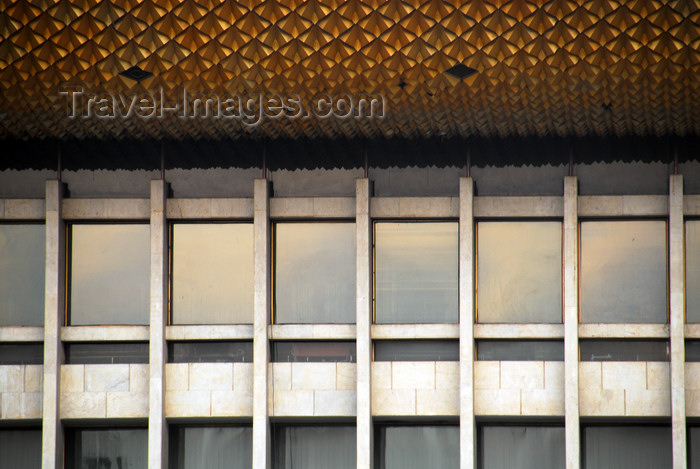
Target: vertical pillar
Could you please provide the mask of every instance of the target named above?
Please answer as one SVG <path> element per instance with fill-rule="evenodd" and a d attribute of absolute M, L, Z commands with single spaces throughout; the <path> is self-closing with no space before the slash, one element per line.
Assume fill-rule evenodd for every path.
<path fill-rule="evenodd" d="M 152 180 L 150 188 L 150 240 L 150 322 L 149 353 L 150 357 L 149 376 L 149 409 L 148 452 L 149 468 L 156 469 L 167 469 L 167 427 L 164 411 L 164 370 L 166 359 L 165 327 L 167 323 L 168 244 L 168 231 L 166 215 L 166 202 L 168 191 L 168 184 L 163 180 Z"/>
<path fill-rule="evenodd" d="M 460 344 L 460 469 L 474 469 L 476 465 L 476 453 L 475 449 L 476 431 L 474 408 L 474 319 L 474 262 L 475 256 L 473 204 L 474 186 L 472 178 L 460 178 L 459 227 L 459 320 Z"/>
<path fill-rule="evenodd" d="M 671 394 L 673 469 L 685 469 L 687 464 L 685 398 L 685 379 L 684 375 L 685 359 L 684 325 L 685 285 L 684 273 L 685 261 L 684 238 L 683 191 L 683 180 L 681 175 L 671 175 L 669 183 L 669 264 L 670 298 Z"/>
<path fill-rule="evenodd" d="M 564 283 L 565 380 L 565 435 L 566 469 L 579 469 L 580 465 L 579 386 L 578 382 L 579 372 L 578 337 L 578 230 L 577 207 L 578 190 L 576 177 L 569 176 L 564 178 L 564 202 L 563 243 Z"/>
<path fill-rule="evenodd" d="M 269 359 L 268 328 L 270 317 L 270 227 L 269 209 L 270 183 L 265 179 L 255 179 L 254 184 L 254 332 L 254 393 L 253 416 L 253 468 L 258 469 L 269 469 L 271 464 L 270 457 L 270 431 L 268 419 L 268 371 Z"/>
<path fill-rule="evenodd" d="M 371 405 L 371 379 L 372 351 L 371 336 L 372 310 L 372 256 L 372 235 L 370 213 L 370 201 L 372 190 L 372 185 L 368 178 L 356 179 L 356 327 L 357 373 L 357 469 L 371 469 L 373 465 L 373 431 Z"/>
<path fill-rule="evenodd" d="M 63 465 L 63 431 L 59 415 L 60 377 L 60 367 L 64 360 L 59 331 L 64 323 L 65 283 L 65 229 L 61 209 L 64 186 L 59 180 L 49 180 L 46 184 L 46 199 L 45 228 L 46 236 L 45 287 L 44 346 L 43 389 L 42 469 L 61 469 Z"/>

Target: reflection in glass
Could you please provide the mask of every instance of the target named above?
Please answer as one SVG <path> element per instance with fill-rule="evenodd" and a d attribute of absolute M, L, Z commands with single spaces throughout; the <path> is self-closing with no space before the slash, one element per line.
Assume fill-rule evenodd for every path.
<path fill-rule="evenodd" d="M 356 362 L 356 342 L 346 341 L 278 341 L 272 343 L 272 356 L 271 360 L 274 362 Z"/>
<path fill-rule="evenodd" d="M 150 227 L 146 224 L 76 225 L 72 226 L 71 234 L 70 285 L 70 325 L 81 325 L 149 324 L 150 253 Z"/>
<path fill-rule="evenodd" d="M 685 360 L 688 362 L 700 362 L 700 340 L 685 340 Z"/>
<path fill-rule="evenodd" d="M 456 340 L 379 340 L 374 342 L 374 361 L 459 361 L 459 342 Z"/>
<path fill-rule="evenodd" d="M 607 222 L 581 222 L 581 240 L 580 292 L 581 323 L 666 323 L 666 307 L 666 224 L 662 221 L 611 221 Z"/>
<path fill-rule="evenodd" d="M 168 362 L 173 363 L 198 363 L 253 362 L 253 341 L 184 341 L 182 342 L 168 342 Z"/>
<path fill-rule="evenodd" d="M 0 224 L 0 326 L 43 326 L 44 319 L 45 257 L 45 226 L 41 224 Z"/>
<path fill-rule="evenodd" d="M 690 220 L 685 223 L 686 232 L 685 233 L 685 246 L 686 252 L 685 263 L 686 307 L 686 323 L 700 323 L 700 288 L 697 287 L 700 285 L 700 220 Z"/>
<path fill-rule="evenodd" d="M 583 428 L 583 469 L 599 469 L 604 468 L 627 469 L 656 469 L 672 467 L 672 447 L 671 428 L 664 426 L 589 426 Z"/>
<path fill-rule="evenodd" d="M 565 467 L 565 427 L 529 426 L 508 426 L 486 425 L 481 428 L 479 446 L 481 457 L 479 469 L 559 469 Z"/>
<path fill-rule="evenodd" d="M 170 429 L 170 466 L 174 469 L 248 469 L 252 467 L 252 426 L 198 426 L 196 427 L 176 427 Z"/>
<path fill-rule="evenodd" d="M 561 248 L 562 226 L 561 222 L 480 222 L 477 226 L 478 231 L 477 262 L 477 290 L 478 294 L 477 317 L 479 323 L 562 323 L 562 253 Z"/>
<path fill-rule="evenodd" d="M 142 342 L 101 342 L 99 343 L 66 343 L 64 346 L 67 364 L 147 364 L 149 361 L 149 350 L 148 343 Z"/>
<path fill-rule="evenodd" d="M 376 459 L 379 469 L 424 469 L 428 468 L 441 469 L 459 469 L 459 427 L 455 425 L 433 426 L 416 425 L 414 426 L 378 426 L 376 436 Z"/>
<path fill-rule="evenodd" d="M 253 224 L 183 224 L 173 224 L 172 295 L 172 324 L 249 324 L 253 322 L 254 267 Z"/>
<path fill-rule="evenodd" d="M 375 224 L 375 287 L 376 291 L 375 322 L 379 324 L 398 323 L 456 323 L 458 319 L 458 224 L 453 222 L 445 223 L 404 223 L 383 222 Z"/>
<path fill-rule="evenodd" d="M 43 364 L 43 343 L 6 343 L 4 344 L 0 344 L 0 365 L 18 365 L 39 364 Z"/>
<path fill-rule="evenodd" d="M 42 456 L 42 433 L 41 429 L 0 429 L 0 468 L 5 469 L 40 469 Z"/>
<path fill-rule="evenodd" d="M 101 468 L 147 469 L 148 464 L 147 451 L 147 429 L 98 429 L 78 429 L 66 431 L 66 469 Z"/>
<path fill-rule="evenodd" d="M 579 341 L 580 351 L 580 357 L 581 361 L 669 361 L 669 342 L 666 340 L 637 340 L 623 339 L 613 340 L 605 339 L 585 340 Z"/>
<path fill-rule="evenodd" d="M 273 454 L 273 469 L 356 469 L 356 426 L 295 426 L 278 424 L 274 426 L 272 446 Z"/>
<path fill-rule="evenodd" d="M 275 292 L 275 322 L 282 324 L 317 323 L 355 323 L 355 314 L 356 250 L 355 246 L 356 228 L 354 223 L 280 223 L 276 225 L 275 248 L 274 284 Z"/>
<path fill-rule="evenodd" d="M 564 342 L 560 340 L 479 340 L 476 342 L 477 352 L 477 359 L 481 361 L 564 361 Z"/>

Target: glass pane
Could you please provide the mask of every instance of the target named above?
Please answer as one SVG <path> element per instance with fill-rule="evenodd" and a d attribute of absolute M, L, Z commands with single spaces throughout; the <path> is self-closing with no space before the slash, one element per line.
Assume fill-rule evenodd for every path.
<path fill-rule="evenodd" d="M 377 460 L 379 469 L 459 469 L 459 426 L 379 426 L 377 452 Z"/>
<path fill-rule="evenodd" d="M 354 223 L 280 223 L 276 225 L 274 274 L 275 278 L 275 322 L 282 324 L 307 323 L 355 323 L 356 249 L 355 245 L 356 227 Z"/>
<path fill-rule="evenodd" d="M 562 224 L 558 222 L 481 222 L 477 224 L 478 232 L 477 315 L 479 323 L 562 323 Z"/>
<path fill-rule="evenodd" d="M 173 224 L 172 294 L 172 324 L 249 324 L 253 322 L 254 267 L 253 224 Z"/>
<path fill-rule="evenodd" d="M 78 325 L 149 324 L 150 254 L 150 227 L 146 224 L 112 224 L 110 225 L 73 225 L 71 245 L 70 312 L 70 325 Z"/>
<path fill-rule="evenodd" d="M 596 426 L 583 428 L 583 469 L 655 469 L 672 467 L 672 455 L 671 432 L 670 427 L 634 426 Z"/>
<path fill-rule="evenodd" d="M 581 361 L 669 361 L 669 341 L 620 340 L 580 340 L 580 357 Z"/>
<path fill-rule="evenodd" d="M 252 467 L 252 426 L 231 426 L 229 427 L 179 427 L 171 429 L 170 448 L 171 459 L 169 466 L 174 469 L 248 469 Z"/>
<path fill-rule="evenodd" d="M 189 341 L 187 342 L 168 342 L 168 361 L 171 363 L 205 363 L 228 362 L 253 362 L 253 341 L 209 341 L 195 342 Z"/>
<path fill-rule="evenodd" d="M 376 291 L 375 322 L 380 324 L 399 323 L 458 323 L 458 223 L 394 223 L 384 222 L 375 224 L 375 287 Z"/>
<path fill-rule="evenodd" d="M 581 323 L 665 323 L 667 318 L 666 307 L 666 224 L 662 221 L 613 221 L 609 222 L 581 222 L 581 263 L 580 270 L 581 310 Z"/>
<path fill-rule="evenodd" d="M 565 467 L 565 427 L 525 426 L 483 426 L 480 435 L 481 439 L 479 447 L 480 453 L 480 469 L 559 469 Z"/>
<path fill-rule="evenodd" d="M 67 469 L 109 468 L 138 469 L 147 469 L 147 429 L 92 429 L 90 430 L 74 430 L 67 432 L 66 455 Z"/>
<path fill-rule="evenodd" d="M 149 350 L 148 343 L 133 343 L 106 342 L 102 343 L 75 343 L 65 344 L 66 364 L 147 364 L 149 361 Z"/>
<path fill-rule="evenodd" d="M 685 278 L 686 292 L 686 322 L 691 323 L 700 323 L 700 288 L 697 287 L 700 285 L 700 220 L 691 220 L 685 222 L 686 230 L 685 234 L 686 252 Z"/>
<path fill-rule="evenodd" d="M 41 224 L 0 224 L 0 326 L 43 326 L 44 318 L 45 256 L 45 226 Z"/>
<path fill-rule="evenodd" d="M 297 426 L 275 425 L 273 432 L 273 469 L 356 469 L 356 428 L 352 426 Z"/>
<path fill-rule="evenodd" d="M 686 340 L 685 345 L 685 360 L 688 362 L 700 362 L 700 340 Z"/>
<path fill-rule="evenodd" d="M 41 469 L 42 441 L 42 433 L 41 429 L 2 429 L 0 432 L 0 468 L 5 469 Z"/>
<path fill-rule="evenodd" d="M 284 341 L 272 343 L 272 362 L 356 362 L 356 343 L 335 341 L 331 342 L 325 341 L 306 341 L 302 342 Z"/>
<path fill-rule="evenodd" d="M 551 340 L 478 340 L 476 344 L 477 348 L 477 359 L 484 361 L 564 361 L 564 342 Z"/>
<path fill-rule="evenodd" d="M 688 429 L 688 464 L 690 469 L 700 469 L 700 427 L 696 426 L 689 426 Z"/>
<path fill-rule="evenodd" d="M 0 344 L 0 365 L 23 364 L 43 364 L 43 343 L 10 343 L 8 344 Z"/>
<path fill-rule="evenodd" d="M 374 361 L 459 361 L 459 342 L 455 340 L 385 340 L 385 341 L 374 341 Z"/>

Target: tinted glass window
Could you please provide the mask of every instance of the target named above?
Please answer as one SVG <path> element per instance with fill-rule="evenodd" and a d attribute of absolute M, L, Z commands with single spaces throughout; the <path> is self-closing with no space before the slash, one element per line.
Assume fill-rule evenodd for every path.
<path fill-rule="evenodd" d="M 456 340 L 382 340 L 374 342 L 374 361 L 459 361 L 459 342 Z"/>
<path fill-rule="evenodd" d="M 580 282 L 581 322 L 588 323 L 665 323 L 667 318 L 666 276 L 666 224 L 662 221 L 618 221 L 596 222 L 581 222 Z"/>
<path fill-rule="evenodd" d="M 479 323 L 562 323 L 562 224 L 558 222 L 480 222 L 477 226 L 478 233 L 477 260 L 477 317 Z"/>
<path fill-rule="evenodd" d="M 272 343 L 272 361 L 277 362 L 356 362 L 356 343 L 335 341 L 331 342 L 323 341 L 304 341 L 300 342 L 292 341 L 281 341 Z"/>
<path fill-rule="evenodd" d="M 150 226 L 145 224 L 75 225 L 71 226 L 70 277 L 70 325 L 149 324 L 150 262 Z"/>
<path fill-rule="evenodd" d="M 104 342 L 100 343 L 73 343 L 65 344 L 66 364 L 145 364 L 149 362 L 149 352 L 148 343 L 142 343 L 132 342 L 128 343 L 116 342 Z"/>
<path fill-rule="evenodd" d="M 627 469 L 655 469 L 672 467 L 671 427 L 639 426 L 590 426 L 583 429 L 582 451 L 583 455 L 583 469 L 600 469 L 604 468 Z"/>
<path fill-rule="evenodd" d="M 356 267 L 356 227 L 354 223 L 278 223 L 275 227 L 274 278 L 275 300 L 274 307 L 276 323 L 288 324 L 295 323 L 355 323 Z"/>
<path fill-rule="evenodd" d="M 69 429 L 66 433 L 66 469 L 105 468 L 148 469 L 147 446 L 147 429 L 105 429 Z"/>
<path fill-rule="evenodd" d="M 4 469 L 40 469 L 42 463 L 41 459 L 42 451 L 42 433 L 41 429 L 0 429 L 0 467 Z"/>
<path fill-rule="evenodd" d="M 688 429 L 688 467 L 691 469 L 700 469 L 700 426 L 689 426 Z"/>
<path fill-rule="evenodd" d="M 45 259 L 45 226 L 41 224 L 0 224 L 0 326 L 43 326 L 44 318 Z"/>
<path fill-rule="evenodd" d="M 686 255 L 685 264 L 686 306 L 686 321 L 689 323 L 700 323 L 700 288 L 696 288 L 700 283 L 700 220 L 690 220 L 685 223 L 685 239 Z"/>
<path fill-rule="evenodd" d="M 478 340 L 476 344 L 477 346 L 477 359 L 487 361 L 557 361 L 564 361 L 564 342 L 557 340 Z"/>
<path fill-rule="evenodd" d="M 252 468 L 252 426 L 197 426 L 195 427 L 171 427 L 170 431 L 169 460 L 169 468 L 174 469 L 247 469 Z"/>
<path fill-rule="evenodd" d="M 458 323 L 458 224 L 452 222 L 416 223 L 381 222 L 375 224 L 375 322 L 380 324 L 399 323 Z"/>
<path fill-rule="evenodd" d="M 254 267 L 253 224 L 225 224 L 173 224 L 172 293 L 172 324 L 208 324 L 253 323 L 253 281 Z"/>
<path fill-rule="evenodd" d="M 669 361 L 669 341 L 622 340 L 580 340 L 580 353 L 581 361 Z"/>
<path fill-rule="evenodd" d="M 168 361 L 172 363 L 204 363 L 227 362 L 253 362 L 253 341 L 188 341 L 186 342 L 168 342 Z"/>
<path fill-rule="evenodd" d="M 0 344 L 0 365 L 23 364 L 43 364 L 43 343 L 6 343 L 4 344 Z"/>
<path fill-rule="evenodd" d="M 480 456 L 479 465 L 480 469 L 559 469 L 565 467 L 565 427 L 527 426 L 505 426 L 487 425 L 480 428 L 479 452 Z"/>
<path fill-rule="evenodd" d="M 375 434 L 375 460 L 379 469 L 459 469 L 459 427 L 455 425 L 443 426 L 416 425 L 414 426 L 379 426 Z"/>
<path fill-rule="evenodd" d="M 274 425 L 273 430 L 272 448 L 273 452 L 273 469 L 294 469 L 298 468 L 311 469 L 356 469 L 356 426 L 306 426 Z"/>
<path fill-rule="evenodd" d="M 685 345 L 685 357 L 686 361 L 691 362 L 700 362 L 700 340 L 686 340 Z"/>

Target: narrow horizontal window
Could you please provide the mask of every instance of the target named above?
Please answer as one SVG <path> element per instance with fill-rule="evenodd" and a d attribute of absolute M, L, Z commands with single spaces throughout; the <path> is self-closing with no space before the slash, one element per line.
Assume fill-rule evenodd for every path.
<path fill-rule="evenodd" d="M 171 426 L 169 430 L 169 464 L 171 469 L 250 469 L 252 465 L 252 426 L 248 425 L 230 426 Z"/>
<path fill-rule="evenodd" d="M 74 429 L 70 428 L 66 430 L 66 469 L 99 468 L 112 468 L 147 469 L 148 465 L 147 449 L 148 443 L 147 428 L 117 428 Z"/>
<path fill-rule="evenodd" d="M 585 426 L 582 431 L 582 450 L 583 462 L 582 469 L 614 468 L 619 469 L 656 469 L 672 467 L 672 447 L 671 428 L 667 426 L 641 426 L 627 425 L 614 426 Z"/>
<path fill-rule="evenodd" d="M 479 430 L 479 469 L 559 469 L 565 467 L 565 430 L 563 426 L 508 425 L 482 425 Z"/>
<path fill-rule="evenodd" d="M 43 326 L 44 319 L 45 257 L 45 224 L 0 224 L 0 326 Z"/>
<path fill-rule="evenodd" d="M 374 342 L 374 361 L 459 361 L 459 342 L 456 340 L 381 340 Z"/>
<path fill-rule="evenodd" d="M 356 342 L 352 341 L 280 341 L 272 343 L 272 362 L 356 362 Z"/>
<path fill-rule="evenodd" d="M 277 424 L 273 426 L 272 439 L 273 469 L 356 469 L 356 450 L 357 442 L 355 425 L 289 425 Z"/>
<path fill-rule="evenodd" d="M 66 364 L 145 364 L 149 362 L 149 352 L 148 343 L 140 342 L 102 342 L 100 343 L 68 343 L 64 345 L 65 349 Z"/>
<path fill-rule="evenodd" d="M 459 469 L 459 425 L 403 425 L 399 426 L 379 425 L 375 429 L 375 466 L 379 469 L 424 469 L 428 468 L 443 469 Z"/>
<path fill-rule="evenodd" d="M 172 301 L 171 324 L 253 324 L 253 282 L 254 266 L 253 225 L 249 223 L 177 223 L 172 225 Z"/>
<path fill-rule="evenodd" d="M 581 340 L 579 344 L 580 348 L 580 361 L 669 361 L 669 345 L 668 341 L 662 340 L 599 340 Z"/>
<path fill-rule="evenodd" d="M 685 298 L 686 302 L 686 322 L 691 323 L 700 323 L 700 288 L 696 288 L 700 283 L 700 220 L 689 220 L 685 222 L 685 278 L 686 294 Z"/>
<path fill-rule="evenodd" d="M 42 464 L 42 432 L 41 428 L 35 429 L 31 428 L 6 428 L 0 430 L 0 468 L 7 469 L 40 469 Z"/>
<path fill-rule="evenodd" d="M 70 267 L 69 325 L 145 325 L 149 323 L 150 279 L 150 228 L 148 224 L 72 224 L 70 230 Z"/>
<path fill-rule="evenodd" d="M 375 248 L 374 261 L 375 277 L 375 323 L 380 324 L 405 323 L 419 324 L 432 323 L 458 323 L 458 224 L 454 222 L 378 222 L 374 224 Z"/>
<path fill-rule="evenodd" d="M 274 322 L 280 324 L 321 323 L 355 323 L 356 267 L 356 228 L 355 223 L 275 223 L 274 250 Z"/>
<path fill-rule="evenodd" d="M 168 342 L 168 362 L 173 363 L 206 363 L 229 362 L 253 362 L 253 341 L 184 341 L 182 342 Z"/>
<path fill-rule="evenodd" d="M 564 361 L 564 343 L 560 340 L 478 340 L 476 344 L 477 350 L 477 360 L 484 361 Z"/>
<path fill-rule="evenodd" d="M 685 360 L 688 362 L 700 362 L 700 340 L 694 340 L 686 340 L 685 345 Z"/>
<path fill-rule="evenodd" d="M 20 364 L 24 365 L 39 364 L 43 364 L 43 343 L 6 343 L 4 344 L 0 344 L 0 365 L 11 365 Z"/>
<path fill-rule="evenodd" d="M 477 227 L 477 318 L 479 323 L 562 323 L 562 223 L 554 221 L 548 222 L 499 222 L 478 222 Z"/>

